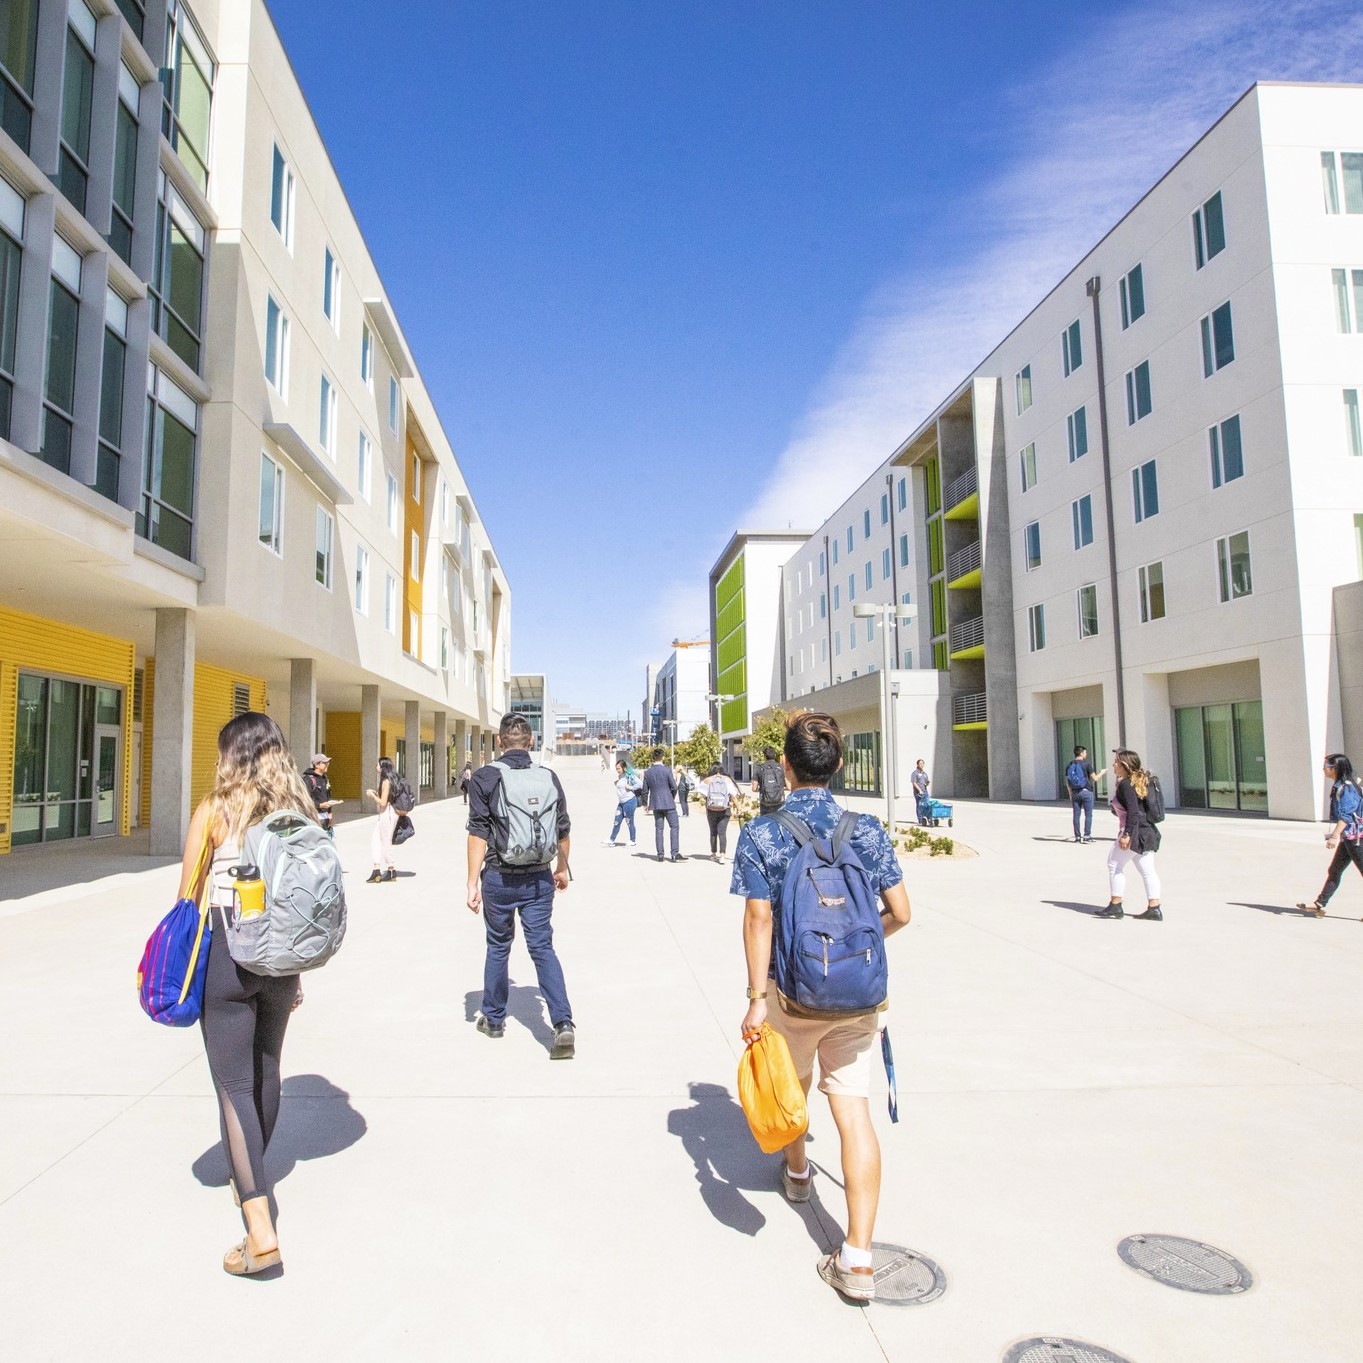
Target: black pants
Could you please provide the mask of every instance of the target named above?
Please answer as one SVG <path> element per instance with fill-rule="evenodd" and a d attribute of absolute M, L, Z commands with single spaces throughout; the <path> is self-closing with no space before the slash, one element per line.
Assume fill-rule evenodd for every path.
<path fill-rule="evenodd" d="M 707 808 L 706 812 L 710 835 L 710 853 L 724 855 L 727 850 L 727 830 L 731 815 L 728 808 L 715 810 Z"/>
<path fill-rule="evenodd" d="M 679 857 L 679 821 L 676 808 L 665 810 L 654 810 L 656 852 L 658 857 L 662 858 L 664 854 L 664 820 L 669 825 L 671 832 L 670 840 L 672 857 Z"/>
<path fill-rule="evenodd" d="M 1322 906 L 1326 905 L 1339 886 L 1344 873 L 1351 861 L 1363 875 L 1363 840 L 1350 841 L 1341 837 L 1335 851 L 1328 870 L 1324 886 L 1317 897 L 1317 902 Z"/>
<path fill-rule="evenodd" d="M 280 1107 L 282 1044 L 299 982 L 298 976 L 272 977 L 257 975 L 238 966 L 230 956 L 219 910 L 213 910 L 214 928 L 207 967 L 201 1028 L 219 1105 L 222 1144 L 240 1201 L 267 1194 L 263 1157 L 276 1125 Z"/>

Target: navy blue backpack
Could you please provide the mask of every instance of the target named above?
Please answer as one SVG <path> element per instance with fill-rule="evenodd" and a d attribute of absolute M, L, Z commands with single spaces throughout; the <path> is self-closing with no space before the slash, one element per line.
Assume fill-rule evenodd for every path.
<path fill-rule="evenodd" d="M 804 822 L 784 810 L 769 815 L 791 834 L 798 845 L 785 879 L 773 932 L 773 964 L 777 991 L 801 1013 L 834 1017 L 878 1010 L 887 998 L 887 962 L 879 899 L 866 870 L 850 844 L 858 816 L 850 811 L 844 814 L 829 840 L 816 837 Z"/>

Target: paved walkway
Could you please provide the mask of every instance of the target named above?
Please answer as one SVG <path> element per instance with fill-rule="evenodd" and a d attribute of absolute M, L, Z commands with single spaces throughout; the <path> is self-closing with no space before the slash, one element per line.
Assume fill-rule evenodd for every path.
<path fill-rule="evenodd" d="M 578 823 L 574 884 L 556 908 L 557 935 L 579 1026 L 579 1058 L 551 1064 L 547 1028 L 522 946 L 513 954 L 513 1020 L 499 1043 L 470 1026 L 481 983 L 482 925 L 463 908 L 463 806 L 422 806 L 397 884 L 366 886 L 368 821 L 343 826 L 337 839 L 351 871 L 351 932 L 341 956 L 311 980 L 285 1047 L 286 1098 L 273 1151 L 287 1274 L 274 1284 L 230 1280 L 217 1263 L 239 1232 L 217 1146 L 217 1117 L 197 1033 L 154 1028 L 138 1011 L 132 984 L 143 937 L 174 895 L 173 867 L 93 881 L 0 902 L 0 1351 L 7 1359 L 117 1362 L 173 1347 L 204 1363 L 264 1350 L 290 1361 L 454 1358 L 986 1361 L 1025 1335 L 1078 1335 L 1139 1363 L 1269 1363 L 1290 1355 L 1321 1363 L 1357 1363 L 1363 1331 L 1363 924 L 1363 883 L 1345 883 L 1336 917 L 1319 922 L 1276 911 L 1317 889 L 1325 856 L 1317 827 L 1172 815 L 1166 825 L 1164 924 L 1092 921 L 1083 909 L 1104 903 L 1106 844 L 1068 844 L 1066 809 L 958 803 L 955 833 L 982 853 L 978 860 L 910 862 L 915 921 L 890 947 L 902 1122 L 893 1129 L 875 1103 L 887 1160 L 878 1237 L 929 1253 L 948 1274 L 947 1294 L 928 1307 L 855 1309 L 818 1282 L 814 1266 L 842 1214 L 833 1126 L 820 1099 L 811 1106 L 820 1209 L 797 1212 L 775 1190 L 776 1164 L 756 1151 L 732 1095 L 744 1000 L 738 902 L 727 897 L 728 870 L 697 859 L 675 866 L 599 845 L 611 812 L 610 786 L 590 759 L 559 763 Z M 1137 1231 L 1189 1235 L 1227 1248 L 1254 1270 L 1254 1290 L 1237 1298 L 1195 1297 L 1146 1281 L 1117 1260 L 1116 1242 Z M 705 821 L 683 824 L 683 852 L 702 851 Z"/>

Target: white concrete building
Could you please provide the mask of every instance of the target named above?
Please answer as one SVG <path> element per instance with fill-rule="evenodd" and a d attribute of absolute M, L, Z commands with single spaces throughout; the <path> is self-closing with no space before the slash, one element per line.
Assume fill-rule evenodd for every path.
<path fill-rule="evenodd" d="M 698 726 L 708 726 L 711 722 L 712 710 L 708 698 L 710 683 L 710 649 L 707 643 L 676 646 L 658 671 L 655 686 L 655 702 L 659 711 L 659 731 L 664 742 L 686 740 Z"/>

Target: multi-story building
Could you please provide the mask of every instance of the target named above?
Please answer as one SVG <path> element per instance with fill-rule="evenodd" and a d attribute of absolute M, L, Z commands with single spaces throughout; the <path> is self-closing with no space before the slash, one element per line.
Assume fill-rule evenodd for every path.
<path fill-rule="evenodd" d="M 557 722 L 552 694 L 544 674 L 513 674 L 510 679 L 508 709 L 523 716 L 529 724 L 534 737 L 533 750 L 553 749 L 557 735 Z"/>
<path fill-rule="evenodd" d="M 0 61 L 0 529 L 9 551 L 0 558 L 0 848 L 150 827 L 153 851 L 178 851 L 190 807 L 212 783 L 217 727 L 246 707 L 275 713 L 300 760 L 325 745 L 337 795 L 357 800 L 381 752 L 396 754 L 422 785 L 444 794 L 450 765 L 482 740 L 507 703 L 510 590 L 263 0 L 40 0 L 7 8 Z"/>
<path fill-rule="evenodd" d="M 659 712 L 659 732 L 664 742 L 684 741 L 700 726 L 708 727 L 711 720 L 710 703 L 708 699 L 710 683 L 710 650 L 708 641 L 674 641 L 675 647 L 658 672 L 655 684 L 655 705 Z"/>

